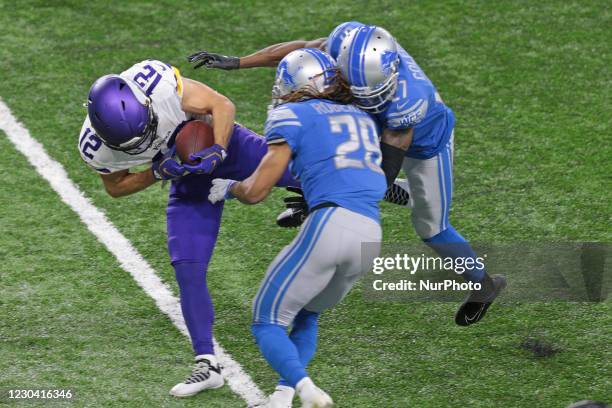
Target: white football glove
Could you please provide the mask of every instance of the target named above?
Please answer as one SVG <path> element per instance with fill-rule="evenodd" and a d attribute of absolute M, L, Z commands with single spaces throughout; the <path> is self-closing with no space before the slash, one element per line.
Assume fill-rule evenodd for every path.
<path fill-rule="evenodd" d="M 231 193 L 230 188 L 238 181 L 228 179 L 215 178 L 212 182 L 212 186 L 210 190 L 208 198 L 210 202 L 214 204 L 218 202 L 223 200 L 227 200 L 235 198 Z"/>

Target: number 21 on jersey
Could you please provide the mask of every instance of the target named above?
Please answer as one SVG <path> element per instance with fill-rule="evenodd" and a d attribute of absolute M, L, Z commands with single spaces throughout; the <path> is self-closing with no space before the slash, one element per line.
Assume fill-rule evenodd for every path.
<path fill-rule="evenodd" d="M 380 166 L 382 159 L 380 150 L 376 139 L 377 133 L 375 125 L 369 117 L 355 117 L 351 115 L 335 115 L 329 117 L 329 121 L 331 132 L 340 135 L 349 135 L 349 140 L 338 145 L 336 152 L 335 165 L 337 169 L 348 168 L 363 168 L 367 167 L 372 170 L 379 173 L 383 173 Z M 355 158 L 354 153 L 360 150 L 363 146 L 364 154 L 362 158 Z"/>

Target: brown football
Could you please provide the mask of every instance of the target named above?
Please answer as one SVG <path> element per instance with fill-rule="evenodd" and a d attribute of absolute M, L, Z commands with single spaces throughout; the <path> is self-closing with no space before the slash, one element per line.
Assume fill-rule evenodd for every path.
<path fill-rule="evenodd" d="M 200 120 L 194 120 L 186 123 L 178 133 L 175 141 L 177 154 L 183 163 L 194 164 L 195 162 L 189 160 L 190 155 L 206 148 L 211 147 L 214 143 L 214 137 L 213 128 L 207 123 Z"/>

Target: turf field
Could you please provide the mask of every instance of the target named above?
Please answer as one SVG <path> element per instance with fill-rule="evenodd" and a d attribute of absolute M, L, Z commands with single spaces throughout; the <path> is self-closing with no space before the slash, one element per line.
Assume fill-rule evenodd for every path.
<path fill-rule="evenodd" d="M 144 2 L 0 1 L 0 97 L 76 183 L 109 218 L 178 294 L 165 246 L 165 191 L 156 186 L 126 199 L 110 199 L 103 190 L 99 179 L 81 160 L 75 144 L 86 111 L 82 106 L 92 81 L 103 74 L 119 72 L 141 59 L 158 58 L 179 67 L 184 76 L 202 80 L 234 100 L 239 122 L 261 132 L 274 70 L 260 69 L 236 72 L 192 71 L 184 56 L 201 49 L 241 55 L 279 41 L 326 36 L 338 22 L 354 19 L 387 27 L 417 60 L 457 115 L 453 225 L 469 239 L 482 242 L 612 241 L 611 56 L 610 3 L 606 1 L 465 1 L 423 2 L 313 1 L 282 5 L 272 1 L 200 2 L 172 1 Z M 181 406 L 240 407 L 246 404 L 227 387 L 181 401 L 168 396 L 169 388 L 187 375 L 192 356 L 189 343 L 25 160 L 0 131 L 0 378 L 0 388 L 73 388 L 76 406 Z M 453 324 L 454 304 L 365 302 L 358 286 L 342 305 L 322 317 L 319 353 L 311 365 L 311 376 L 343 407 L 558 407 L 586 398 L 612 401 L 612 308 L 609 304 L 534 303 L 495 305 L 484 322 L 468 329 Z M 282 208 L 278 191 L 265 204 L 249 208 L 228 202 L 218 245 L 208 274 L 217 313 L 215 336 L 266 393 L 274 387 L 275 375 L 258 353 L 249 333 L 250 303 L 267 264 L 296 232 L 278 229 L 272 221 Z M 383 204 L 385 242 L 415 242 L 408 211 Z M 539 358 L 519 346 L 528 337 L 551 343 L 559 351 L 550 358 Z"/>

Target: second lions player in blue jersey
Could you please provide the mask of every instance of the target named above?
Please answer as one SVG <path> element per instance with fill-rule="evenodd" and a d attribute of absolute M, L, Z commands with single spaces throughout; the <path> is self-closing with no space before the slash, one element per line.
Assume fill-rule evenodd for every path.
<path fill-rule="evenodd" d="M 381 158 L 377 128 L 371 116 L 347 102 L 352 99 L 348 86 L 337 73 L 334 60 L 327 53 L 314 49 L 302 49 L 290 53 L 279 63 L 273 94 L 273 108 L 269 113 L 264 132 L 269 145 L 268 152 L 254 173 L 242 182 L 223 179 L 214 179 L 209 199 L 213 202 L 234 197 L 245 203 L 254 204 L 264 199 L 289 165 L 294 176 L 300 180 L 310 212 L 299 234 L 272 262 L 254 300 L 252 332 L 263 355 L 281 377 L 281 382 L 268 401 L 268 407 L 290 407 L 296 389 L 303 407 L 330 407 L 332 399 L 312 382 L 305 368 L 316 351 L 318 314 L 340 302 L 371 263 L 369 257 L 376 257 L 380 250 L 381 232 L 378 203 L 384 196 L 386 185 L 384 174 L 380 166 Z M 371 243 L 367 250 L 362 257 L 362 243 Z"/>

